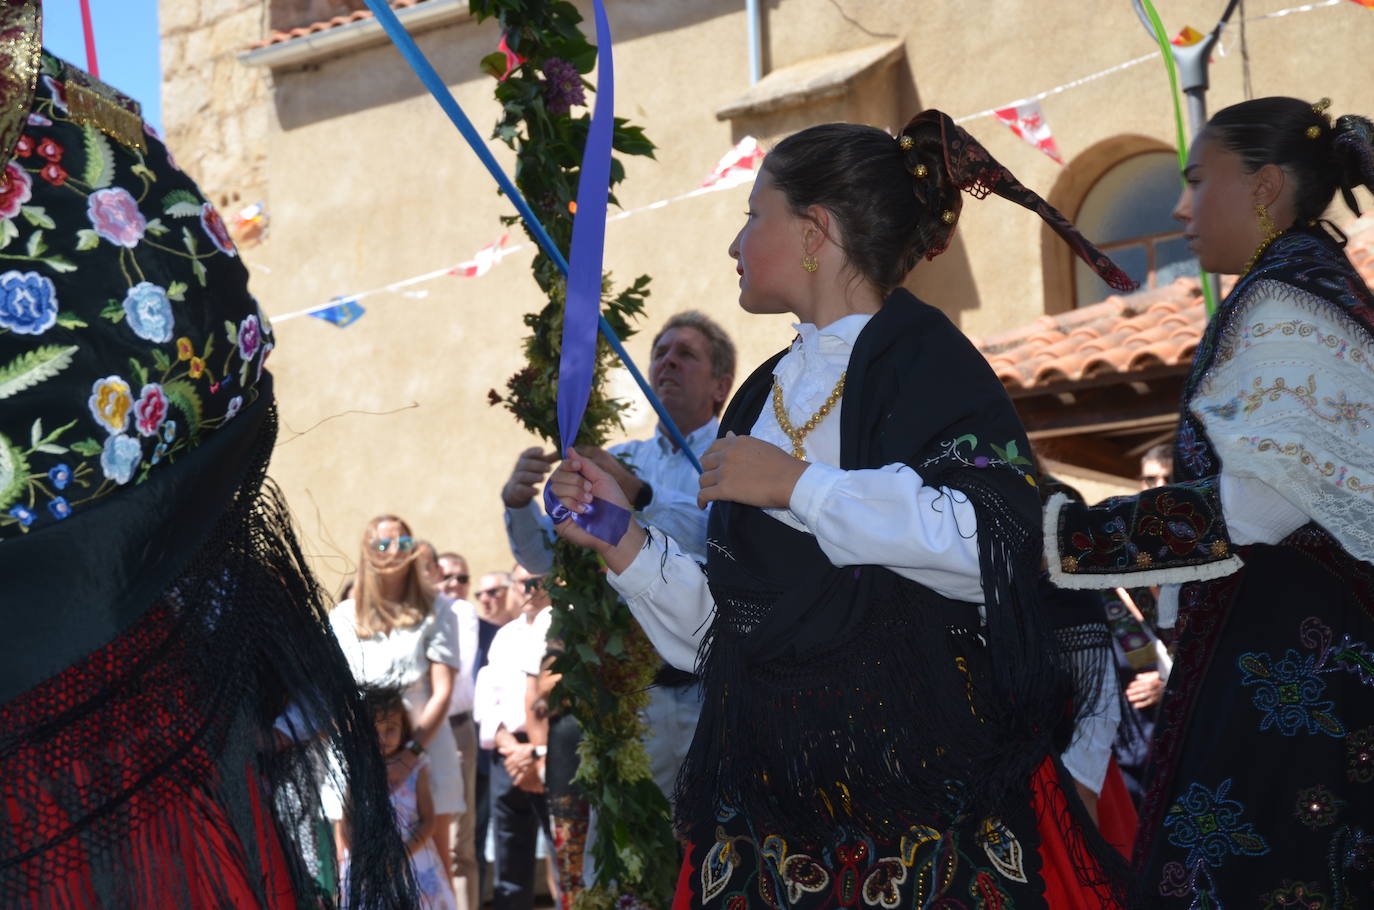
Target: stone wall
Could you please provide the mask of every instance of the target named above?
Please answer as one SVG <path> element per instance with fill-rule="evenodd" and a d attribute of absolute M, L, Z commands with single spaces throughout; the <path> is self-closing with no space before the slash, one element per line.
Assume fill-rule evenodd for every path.
<path fill-rule="evenodd" d="M 163 117 L 167 143 L 183 168 L 197 180 L 210 199 L 228 216 L 245 205 L 267 200 L 265 137 L 270 129 L 269 74 L 260 69 L 244 67 L 236 55 L 267 35 L 268 0 L 160 0 Z"/>

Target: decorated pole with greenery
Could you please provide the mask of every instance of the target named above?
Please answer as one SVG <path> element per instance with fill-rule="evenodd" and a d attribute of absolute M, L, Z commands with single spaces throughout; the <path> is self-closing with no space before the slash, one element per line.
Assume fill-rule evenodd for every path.
<path fill-rule="evenodd" d="M 680 855 L 670 827 L 667 802 L 650 776 L 641 711 L 660 661 L 641 629 L 604 579 L 604 568 L 595 555 L 560 541 L 555 546 L 555 566 L 550 585 L 555 611 L 551 637 L 563 643 L 564 654 L 554 666 L 563 676 L 552 701 L 573 714 L 583 728 L 576 782 L 597 816 L 597 836 L 592 850 L 597 879 L 578 897 L 577 910 L 669 906 Z M 572 108 L 586 106 L 587 74 L 594 68 L 597 53 L 579 27 L 581 16 L 571 3 L 523 0 L 469 0 L 470 10 L 479 21 L 496 17 L 502 30 L 502 49 L 482 59 L 482 69 L 497 79 L 495 95 L 503 108 L 494 135 L 517 152 L 515 183 L 565 256 L 570 245 L 579 171 L 591 117 L 586 111 L 574 117 Z M 525 367 L 508 380 L 504 392 L 491 391 L 491 403 L 505 405 L 526 428 L 558 447 L 559 434 L 556 406 L 565 283 L 556 265 L 542 251 L 533 261 L 533 276 L 549 302 L 537 313 L 526 314 Z M 625 403 L 609 397 L 603 387 L 614 354 L 603 338 L 598 340 L 595 380 L 578 438 L 580 444 L 601 445 L 620 426 Z M 649 277 L 641 276 L 617 292 L 607 275 L 603 283 L 603 316 L 621 339 L 628 337 L 648 295 Z M 612 145 L 620 154 L 652 156 L 654 147 L 640 129 L 617 117 Z M 611 161 L 610 187 L 624 179 L 623 163 Z"/>

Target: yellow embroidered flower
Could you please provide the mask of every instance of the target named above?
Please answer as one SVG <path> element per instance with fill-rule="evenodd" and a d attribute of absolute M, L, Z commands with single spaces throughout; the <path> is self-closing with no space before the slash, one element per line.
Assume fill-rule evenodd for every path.
<path fill-rule="evenodd" d="M 186 361 L 192 359 L 194 355 L 194 347 L 189 338 L 183 336 L 177 339 L 176 343 L 178 356 L 178 361 Z"/>
<path fill-rule="evenodd" d="M 1072 556 L 1066 556 L 1061 559 L 1062 570 L 1066 573 L 1073 573 L 1078 571 L 1079 563 L 1077 558 Z"/>
<path fill-rule="evenodd" d="M 205 372 L 205 363 L 203 359 L 199 357 L 193 356 L 189 358 L 189 374 L 190 378 L 195 379 L 199 378 Z"/>
<path fill-rule="evenodd" d="M 1211 546 L 1212 555 L 1219 557 L 1224 557 L 1228 555 L 1229 551 L 1229 547 L 1227 541 L 1223 540 L 1216 540 Z"/>
<path fill-rule="evenodd" d="M 123 433 L 127 426 L 129 413 L 133 405 L 130 385 L 116 374 L 95 381 L 87 404 L 94 419 L 110 434 Z"/>
<path fill-rule="evenodd" d="M 1138 552 L 1135 562 L 1137 566 L 1143 568 L 1149 568 L 1154 563 L 1152 558 L 1148 553 L 1142 552 Z"/>

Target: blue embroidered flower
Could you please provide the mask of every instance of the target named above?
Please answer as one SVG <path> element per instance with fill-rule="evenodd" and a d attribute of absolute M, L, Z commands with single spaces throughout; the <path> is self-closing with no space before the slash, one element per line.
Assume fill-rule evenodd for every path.
<path fill-rule="evenodd" d="M 131 328 L 140 338 L 157 343 L 165 343 L 172 340 L 174 319 L 172 308 L 165 289 L 150 282 L 144 281 L 130 287 L 122 304 Z"/>
<path fill-rule="evenodd" d="M 113 434 L 106 439 L 100 459 L 103 475 L 119 484 L 128 483 L 141 460 L 142 448 L 137 438 L 121 434 Z"/>
<path fill-rule="evenodd" d="M 61 520 L 67 518 L 71 513 L 71 506 L 64 497 L 58 496 L 48 502 L 47 507 L 54 518 Z"/>
<path fill-rule="evenodd" d="M 1184 420 L 1177 436 L 1177 450 L 1182 460 L 1196 476 L 1201 476 L 1207 473 L 1212 461 L 1207 455 L 1207 445 L 1198 439 L 1195 429 L 1191 420 Z"/>
<path fill-rule="evenodd" d="M 1304 656 L 1290 648 L 1282 658 L 1276 660 L 1268 653 L 1256 652 L 1244 653 L 1237 662 L 1243 672 L 1242 685 L 1257 687 L 1251 701 L 1263 714 L 1259 727 L 1261 731 L 1276 727 L 1284 736 L 1292 736 L 1302 732 L 1339 737 L 1346 735 L 1344 725 L 1331 713 L 1334 702 L 1320 700 L 1326 684 L 1317 676 L 1315 655 Z"/>
<path fill-rule="evenodd" d="M 150 460 L 150 464 L 158 464 L 166 454 L 168 450 L 167 443 L 159 441 L 156 446 L 153 454 Z"/>
<path fill-rule="evenodd" d="M 6 271 L 0 278 L 0 328 L 7 329 L 18 334 L 39 335 L 45 332 L 55 324 L 58 310 L 56 292 L 52 280 L 36 272 Z"/>
<path fill-rule="evenodd" d="M 176 436 L 177 424 L 175 420 L 166 420 L 162 427 L 162 437 L 163 441 L 170 444 Z"/>
<path fill-rule="evenodd" d="M 8 510 L 8 514 L 17 520 L 21 526 L 26 528 L 32 525 L 36 518 L 36 514 L 31 510 L 21 505 L 16 505 Z"/>
<path fill-rule="evenodd" d="M 1260 856 L 1269 853 L 1269 845 L 1254 829 L 1253 824 L 1239 821 L 1244 808 L 1240 802 L 1225 798 L 1233 782 L 1229 778 L 1221 782 L 1214 792 L 1195 781 L 1170 809 L 1164 819 L 1170 844 L 1190 850 L 1186 865 L 1191 866 L 1201 863 L 1217 868 L 1228 855 Z"/>
<path fill-rule="evenodd" d="M 60 464 L 48 470 L 48 476 L 49 480 L 55 489 L 60 491 L 66 488 L 70 481 L 72 476 L 70 467 L 65 464 Z"/>

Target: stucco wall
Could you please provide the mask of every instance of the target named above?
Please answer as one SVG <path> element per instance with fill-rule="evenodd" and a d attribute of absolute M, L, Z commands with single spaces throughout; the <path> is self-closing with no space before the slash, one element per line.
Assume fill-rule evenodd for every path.
<path fill-rule="evenodd" d="M 244 252 L 267 312 L 280 314 L 468 259 L 502 232 L 497 216 L 509 212 L 487 175 L 387 45 L 359 50 L 271 76 L 238 63 L 218 64 L 262 35 L 234 33 L 228 46 L 209 46 L 200 58 L 187 49 L 207 28 L 228 42 L 229 26 L 181 7 L 220 7 L 246 30 L 254 7 L 265 28 L 263 0 L 164 0 L 167 125 L 186 167 L 215 189 L 268 200 L 272 233 L 262 246 Z M 486 399 L 520 364 L 521 316 L 540 305 L 527 269 L 529 250 L 507 259 L 481 279 L 443 278 L 423 286 L 424 299 L 384 295 L 363 301 L 368 314 L 345 330 L 311 318 L 280 323 L 272 367 L 278 378 L 284 432 L 273 465 L 305 532 L 308 548 L 330 586 L 351 568 L 366 518 L 394 510 L 439 546 L 468 553 L 476 572 L 508 566 L 497 490 L 518 450 L 532 441 Z M 897 0 L 776 0 L 765 5 L 770 69 L 902 36 L 907 44 L 898 88 L 913 114 L 918 105 L 938 106 L 959 118 L 1108 68 L 1154 49 L 1127 4 L 897 2 Z M 617 112 L 644 126 L 659 148 L 656 161 L 630 161 L 619 200 L 630 209 L 691 190 L 750 123 L 717 121 L 714 112 L 748 87 L 744 4 L 737 0 L 608 0 L 617 39 Z M 786 317 L 745 317 L 736 307 L 736 276 L 725 250 L 741 219 L 749 187 L 709 194 L 612 223 L 607 227 L 607 266 L 623 281 L 643 272 L 654 276 L 649 331 L 675 310 L 698 307 L 718 318 L 736 337 L 744 369 L 750 368 L 791 339 Z M 1046 311 L 1041 278 L 1042 245 L 1049 242 L 1032 214 L 996 199 L 968 203 L 951 251 L 913 273 L 911 287 L 973 334 L 992 334 L 1029 321 Z M 1248 27 L 1254 92 L 1333 96 L 1335 112 L 1374 112 L 1374 88 L 1362 74 L 1374 13 L 1350 3 Z M 1158 60 L 1088 83 L 1044 102 L 1044 111 L 1071 169 L 1089 148 L 1126 133 L 1157 142 L 1172 142 L 1172 117 Z M 495 24 L 464 21 L 421 34 L 419 41 L 482 130 L 496 119 L 491 80 L 476 69 L 499 40 Z M 1045 192 L 1071 184 L 1065 170 L 987 117 L 966 126 L 1027 184 Z M 1242 98 L 1241 61 L 1233 29 L 1213 67 L 1212 110 Z M 1173 32 L 1189 24 L 1202 29 L 1216 18 L 1218 0 L 1159 0 L 1160 12 Z M 1251 17 L 1289 5 L 1286 0 L 1250 0 Z M 629 343 L 632 355 L 646 365 L 649 330 Z M 210 128 L 198 121 L 225 111 L 240 125 Z M 629 435 L 646 435 L 652 429 L 641 407 Z"/>

